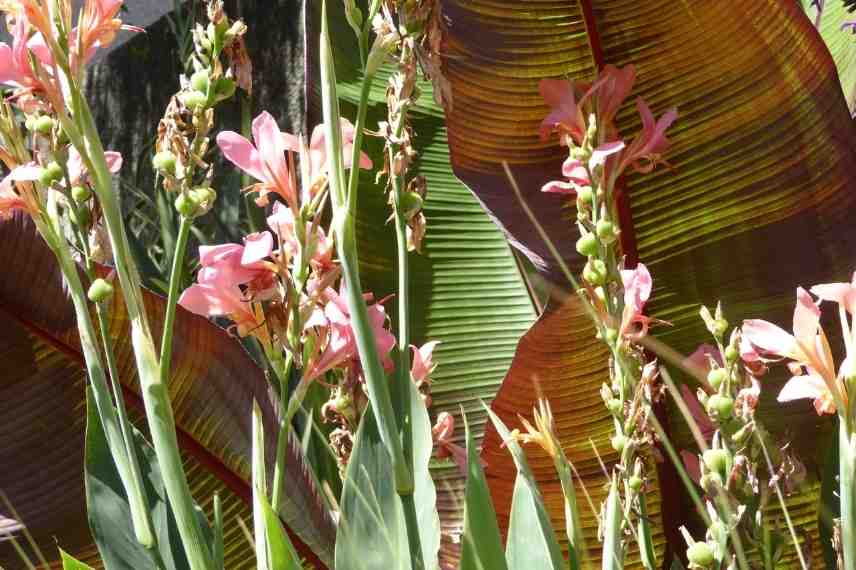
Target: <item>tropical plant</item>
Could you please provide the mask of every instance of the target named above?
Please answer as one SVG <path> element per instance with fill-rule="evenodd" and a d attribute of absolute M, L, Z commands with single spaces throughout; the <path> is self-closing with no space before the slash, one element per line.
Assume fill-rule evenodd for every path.
<path fill-rule="evenodd" d="M 214 132 L 216 106 L 250 84 L 241 22 L 228 19 L 220 1 L 207 1 L 208 26 L 196 25 L 187 46 L 186 74 L 160 125 L 153 162 L 178 221 L 165 300 L 143 290 L 111 181 L 123 158 L 103 149 L 81 88 L 83 65 L 119 29 L 121 0 L 88 0 L 75 19 L 67 1 L 20 0 L 4 4 L 14 31 L 2 78 L 15 89 L 1 110 L 2 156 L 10 172 L 0 187 L 1 258 L 21 269 L 0 280 L 3 311 L 11 316 L 2 344 L 16 365 L 5 390 L 11 436 L 7 463 L 49 464 L 70 449 L 35 450 L 32 417 L 77 446 L 62 480 L 72 492 L 46 517 L 23 476 L 7 483 L 10 546 L 29 568 L 56 558 L 65 568 L 299 568 L 305 564 L 342 568 L 478 568 L 641 567 L 739 568 L 813 564 L 822 556 L 848 570 L 854 568 L 852 357 L 836 369 L 830 343 L 820 327 L 821 303 L 837 302 L 846 356 L 853 350 L 853 287 L 848 280 L 799 290 L 792 335 L 766 321 L 748 320 L 728 334 L 732 322 L 789 307 L 794 285 L 829 281 L 850 271 L 854 128 L 845 98 L 849 65 L 835 48 L 839 76 L 812 23 L 794 2 L 698 6 L 629 2 L 498 6 L 490 2 L 370 2 L 308 8 L 309 83 L 319 124 L 302 136 L 282 132 L 273 116 L 261 112 L 246 133 Z M 196 282 L 185 288 L 188 241 L 198 218 L 217 206 L 211 155 L 218 151 L 253 182 L 245 185 L 268 222 L 236 243 L 200 247 Z M 817 414 L 839 415 L 839 445 L 804 445 L 835 434 L 802 406 L 771 403 L 776 392 L 780 402 L 811 397 Z M 762 373 L 783 358 L 793 375 L 781 391 Z M 58 533 L 52 526 L 84 514 L 98 553 L 86 532 Z M 548 309 L 517 344 L 538 306 L 536 290 L 548 292 Z M 513 256 L 501 231 L 530 259 L 534 272 Z M 696 506 L 681 514 L 678 477 Z M 705 332 L 716 342 L 685 361 Z M 43 555 L 53 533 L 66 551 Z M 230 334 L 262 356 L 260 368 Z M 740 57 L 722 55 L 731 43 L 742 45 Z M 85 471 L 85 499 L 73 488 Z M 622 103 L 633 90 L 637 108 Z"/>

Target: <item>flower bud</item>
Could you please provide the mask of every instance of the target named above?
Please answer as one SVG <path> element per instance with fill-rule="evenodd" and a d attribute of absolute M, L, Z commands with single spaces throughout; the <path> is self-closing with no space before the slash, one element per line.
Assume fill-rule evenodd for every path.
<path fill-rule="evenodd" d="M 611 413 L 615 415 L 620 415 L 623 410 L 623 404 L 619 399 L 613 398 L 606 402 L 606 406 Z"/>
<path fill-rule="evenodd" d="M 627 444 L 627 438 L 622 435 L 616 435 L 611 438 L 611 445 L 614 450 L 620 453 L 623 451 Z"/>
<path fill-rule="evenodd" d="M 724 354 L 727 362 L 732 363 L 736 362 L 740 356 L 738 348 L 732 345 L 730 345 L 725 349 Z"/>
<path fill-rule="evenodd" d="M 208 69 L 201 69 L 192 74 L 190 81 L 191 88 L 202 93 L 207 93 L 210 83 L 210 75 Z"/>
<path fill-rule="evenodd" d="M 91 221 L 91 216 L 90 212 L 88 208 L 82 206 L 76 209 L 77 210 L 73 209 L 69 211 L 71 221 L 79 227 L 84 228 L 88 227 Z"/>
<path fill-rule="evenodd" d="M 229 78 L 219 78 L 216 83 L 215 90 L 218 100 L 225 100 L 231 98 L 234 94 L 236 90 L 236 84 L 234 80 Z"/>
<path fill-rule="evenodd" d="M 721 319 L 715 319 L 713 323 L 713 329 L 712 331 L 715 336 L 720 337 L 726 333 L 728 329 L 729 325 L 728 321 L 720 318 Z"/>
<path fill-rule="evenodd" d="M 724 477 L 728 468 L 729 456 L 728 452 L 723 449 L 707 449 L 702 455 L 705 466 L 712 472 Z"/>
<path fill-rule="evenodd" d="M 208 102 L 206 94 L 195 90 L 181 94 L 180 97 L 181 101 L 192 111 L 198 111 L 204 109 L 207 105 Z"/>
<path fill-rule="evenodd" d="M 88 290 L 87 295 L 90 300 L 97 303 L 106 300 L 112 296 L 114 291 L 112 285 L 103 279 L 99 278 L 92 282 Z"/>
<path fill-rule="evenodd" d="M 183 216 L 189 218 L 194 217 L 199 207 L 195 200 L 185 193 L 181 193 L 176 199 L 174 204 L 177 211 Z"/>
<path fill-rule="evenodd" d="M 708 382 L 714 390 L 718 390 L 722 383 L 726 380 L 728 376 L 727 371 L 723 368 L 714 368 L 708 373 L 707 378 Z"/>
<path fill-rule="evenodd" d="M 602 285 L 607 281 L 607 271 L 604 261 L 597 259 L 590 259 L 583 270 L 582 276 L 586 281 L 595 286 Z"/>
<path fill-rule="evenodd" d="M 33 121 L 33 129 L 34 131 L 44 135 L 48 135 L 52 132 L 54 125 L 54 121 L 51 117 L 47 116 L 41 116 Z"/>
<path fill-rule="evenodd" d="M 611 345 L 615 343 L 618 337 L 618 333 L 615 329 L 611 328 L 606 328 L 604 332 L 604 341 Z"/>
<path fill-rule="evenodd" d="M 176 167 L 176 157 L 170 150 L 166 150 L 156 153 L 152 160 L 153 167 L 162 174 L 174 174 Z"/>
<path fill-rule="evenodd" d="M 687 558 L 691 566 L 703 568 L 710 568 L 715 561 L 713 550 L 706 542 L 696 542 L 688 547 L 687 552 Z"/>
<path fill-rule="evenodd" d="M 607 220 L 599 220 L 596 226 L 596 232 L 598 237 L 603 241 L 607 243 L 611 243 L 615 239 L 616 235 L 615 227 L 613 223 Z"/>
<path fill-rule="evenodd" d="M 594 234 L 588 233 L 581 236 L 576 243 L 576 248 L 579 253 L 584 256 L 593 256 L 597 254 L 598 250 L 598 242 Z"/>
<path fill-rule="evenodd" d="M 584 186 L 577 189 L 577 198 L 578 202 L 583 204 L 587 206 L 592 204 L 593 198 L 593 192 L 591 186 Z"/>
<path fill-rule="evenodd" d="M 714 393 L 708 400 L 706 404 L 706 408 L 710 416 L 719 421 L 722 422 L 730 418 L 734 408 L 734 402 L 732 398 Z"/>
<path fill-rule="evenodd" d="M 25 124 L 25 128 L 29 131 L 34 131 L 35 129 L 35 123 L 38 118 L 32 115 L 26 117 Z"/>
<path fill-rule="evenodd" d="M 628 485 L 632 491 L 638 493 L 642 488 L 644 481 L 639 477 L 634 475 L 630 477 L 628 481 Z"/>
<path fill-rule="evenodd" d="M 54 160 L 44 167 L 43 167 L 39 176 L 39 180 L 43 185 L 48 186 L 62 179 L 63 173 L 62 167 Z"/>
<path fill-rule="evenodd" d="M 91 198 L 92 194 L 90 189 L 86 186 L 78 185 L 71 188 L 71 195 L 74 201 L 81 203 L 85 202 Z"/>

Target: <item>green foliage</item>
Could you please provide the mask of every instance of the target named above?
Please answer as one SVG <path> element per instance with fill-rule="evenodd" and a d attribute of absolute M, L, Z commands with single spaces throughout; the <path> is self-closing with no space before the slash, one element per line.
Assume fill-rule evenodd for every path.
<path fill-rule="evenodd" d="M 134 443 L 140 460 L 145 492 L 148 498 L 152 523 L 157 535 L 157 548 L 147 550 L 136 541 L 131 521 L 130 507 L 108 446 L 106 438 L 89 389 L 87 396 L 87 418 L 85 472 L 87 511 L 91 530 L 102 559 L 109 570 L 138 570 L 142 568 L 163 568 L 167 570 L 183 570 L 189 568 L 178 534 L 174 518 L 167 502 L 159 467 L 153 449 L 136 429 Z M 205 516 L 197 506 L 196 514 L 208 545 L 212 540 L 212 535 Z"/>
<path fill-rule="evenodd" d="M 483 468 L 479 460 L 478 452 L 467 421 L 464 417 L 466 435 L 467 455 L 467 475 L 464 517 L 464 531 L 462 542 L 460 570 L 506 570 L 507 566 L 493 504 Z"/>
<path fill-rule="evenodd" d="M 79 561 L 61 549 L 59 549 L 61 557 L 62 565 L 63 570 L 93 570 L 91 567 Z"/>

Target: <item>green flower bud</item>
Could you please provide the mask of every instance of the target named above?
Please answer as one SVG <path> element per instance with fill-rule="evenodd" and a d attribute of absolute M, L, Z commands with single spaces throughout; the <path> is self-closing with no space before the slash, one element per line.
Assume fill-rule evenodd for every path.
<path fill-rule="evenodd" d="M 621 453 L 624 449 L 626 447 L 627 441 L 626 437 L 622 435 L 616 435 L 611 438 L 611 445 L 615 451 Z"/>
<path fill-rule="evenodd" d="M 578 189 L 577 193 L 577 197 L 578 201 L 585 205 L 591 205 L 593 198 L 593 192 L 591 187 L 587 186 Z"/>
<path fill-rule="evenodd" d="M 643 484 L 643 480 L 639 477 L 634 475 L 630 477 L 628 481 L 628 485 L 631 490 L 638 493 L 642 488 Z"/>
<path fill-rule="evenodd" d="M 39 176 L 39 180 L 44 186 L 49 186 L 55 182 L 61 180 L 63 176 L 63 171 L 61 166 L 56 161 L 52 161 L 43 168 Z"/>
<path fill-rule="evenodd" d="M 155 154 L 152 161 L 153 167 L 161 173 L 174 174 L 176 167 L 176 156 L 171 151 L 165 150 Z"/>
<path fill-rule="evenodd" d="M 711 332 L 716 336 L 720 337 L 726 333 L 728 329 L 729 325 L 728 321 L 722 318 L 713 320 L 713 327 Z"/>
<path fill-rule="evenodd" d="M 608 409 L 612 414 L 619 415 L 623 410 L 623 406 L 622 402 L 618 399 L 610 399 L 606 404 Z"/>
<path fill-rule="evenodd" d="M 80 207 L 75 210 L 69 210 L 71 221 L 76 225 L 82 228 L 87 227 L 91 221 L 91 215 L 89 209 L 85 207 Z"/>
<path fill-rule="evenodd" d="M 215 91 L 219 100 L 223 100 L 231 98 L 234 94 L 236 90 L 236 85 L 235 81 L 229 78 L 221 78 L 217 80 Z"/>
<path fill-rule="evenodd" d="M 707 449 L 702 455 L 705 466 L 713 473 L 724 476 L 728 468 L 729 456 L 728 452 L 723 449 Z"/>
<path fill-rule="evenodd" d="M 709 415 L 721 422 L 730 418 L 734 408 L 734 402 L 732 398 L 714 393 L 708 400 L 706 404 L 706 408 Z"/>
<path fill-rule="evenodd" d="M 72 197 L 76 202 L 81 203 L 85 202 L 91 198 L 92 194 L 90 189 L 85 186 L 80 185 L 72 187 L 71 192 Z"/>
<path fill-rule="evenodd" d="M 713 550 L 706 542 L 697 542 L 687 548 L 687 558 L 690 564 L 702 568 L 710 568 L 715 561 Z"/>
<path fill-rule="evenodd" d="M 87 295 L 90 300 L 97 303 L 106 300 L 111 297 L 113 293 L 113 289 L 112 285 L 103 279 L 99 278 L 94 280 L 90 287 L 89 287 Z"/>
<path fill-rule="evenodd" d="M 726 380 L 728 376 L 727 371 L 723 368 L 717 368 L 710 370 L 707 376 L 708 382 L 714 390 L 718 390 L 722 383 Z"/>
<path fill-rule="evenodd" d="M 618 337 L 618 333 L 615 329 L 611 328 L 607 328 L 604 332 L 604 340 L 610 345 L 615 343 Z"/>
<path fill-rule="evenodd" d="M 604 261 L 597 259 L 590 259 L 583 270 L 583 277 L 586 281 L 595 286 L 602 285 L 606 282 L 607 276 L 607 271 Z"/>
<path fill-rule="evenodd" d="M 602 240 L 609 243 L 614 240 L 616 236 L 616 232 L 614 224 L 612 222 L 605 220 L 599 220 L 596 226 L 596 232 L 598 237 Z"/>
<path fill-rule="evenodd" d="M 174 204 L 176 209 L 182 216 L 190 218 L 194 217 L 199 207 L 197 202 L 187 194 L 181 193 L 176 199 Z"/>
<path fill-rule="evenodd" d="M 592 256 L 597 254 L 598 250 L 598 242 L 595 236 L 590 233 L 588 233 L 581 236 L 576 243 L 576 248 L 579 253 L 584 256 Z"/>
<path fill-rule="evenodd" d="M 739 357 L 739 352 L 738 348 L 730 345 L 725 349 L 724 354 L 727 362 L 732 363 L 737 361 Z"/>
<path fill-rule="evenodd" d="M 54 121 L 51 117 L 47 116 L 42 116 L 33 121 L 33 130 L 39 133 L 44 135 L 48 135 L 52 132 L 54 125 Z"/>
<path fill-rule="evenodd" d="M 196 91 L 203 93 L 207 93 L 210 83 L 210 79 L 209 70 L 205 69 L 194 72 L 190 79 L 190 86 Z"/>
<path fill-rule="evenodd" d="M 30 115 L 26 117 L 25 124 L 25 128 L 29 131 L 34 131 L 35 129 L 35 123 L 38 118 L 38 117 Z"/>
<path fill-rule="evenodd" d="M 402 211 L 406 217 L 409 217 L 423 209 L 424 202 L 421 196 L 417 192 L 407 191 L 401 194 L 400 205 Z"/>
<path fill-rule="evenodd" d="M 207 105 L 208 102 L 206 94 L 199 91 L 195 91 L 186 92 L 179 96 L 181 100 L 187 107 L 193 111 L 198 111 L 204 109 Z"/>

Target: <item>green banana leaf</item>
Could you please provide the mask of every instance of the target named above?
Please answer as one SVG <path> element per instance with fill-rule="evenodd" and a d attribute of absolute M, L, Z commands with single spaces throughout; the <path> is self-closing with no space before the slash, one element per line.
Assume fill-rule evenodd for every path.
<path fill-rule="evenodd" d="M 0 416 L 3 420 L 0 436 L 0 460 L 4 466 L 3 489 L 47 556 L 57 559 L 56 542 L 83 562 L 100 568 L 87 524 L 83 480 L 85 409 L 85 377 L 71 303 L 67 299 L 53 255 L 38 235 L 30 219 L 19 215 L 0 222 L 0 265 L 5 268 L 0 277 L 0 350 L 5 357 L 4 372 L 0 377 Z M 237 523 L 238 518 L 251 525 L 250 493 L 250 413 L 253 399 L 261 403 L 267 434 L 277 434 L 276 401 L 270 394 L 263 373 L 235 339 L 215 325 L 180 308 L 175 332 L 174 367 L 170 388 L 186 468 L 194 496 L 211 521 L 213 493 L 221 494 L 225 521 L 225 557 L 229 568 L 254 568 L 253 552 Z M 331 561 L 336 528 L 303 462 L 298 441 L 293 440 L 288 450 L 285 497 L 277 510 L 290 528 L 301 556 L 318 563 Z M 127 401 L 138 426 L 145 426 L 123 304 L 119 295 L 110 306 L 110 328 Z M 165 300 L 147 292 L 145 299 L 155 334 L 159 336 Z M 9 544 L 0 542 L 0 564 L 15 567 L 17 557 Z M 274 438 L 267 438 L 268 456 L 273 456 Z"/>
<path fill-rule="evenodd" d="M 460 427 L 462 406 L 468 417 L 475 440 L 480 443 L 487 419 L 480 401 L 490 402 L 504 377 L 518 341 L 535 317 L 534 306 L 509 245 L 471 193 L 452 175 L 442 110 L 433 100 L 431 82 L 419 80 L 420 99 L 411 113 L 417 159 L 413 173 L 426 176 L 429 185 L 424 210 L 428 225 L 421 255 L 410 255 L 411 303 L 410 314 L 413 342 L 418 345 L 430 340 L 440 341 L 434 357 L 439 364 L 431 379 L 432 417 L 444 411 L 454 414 Z M 391 215 L 383 183 L 375 183 L 375 172 L 361 171 L 357 228 L 363 289 L 379 298 L 395 293 L 397 286 L 395 238 L 392 226 L 383 222 Z M 359 58 L 355 36 L 345 21 L 341 5 L 331 2 L 328 8 L 338 84 L 343 116 L 353 121 L 361 84 Z M 459 549 L 457 541 L 463 526 L 464 479 L 452 462 L 441 462 L 432 469 L 436 483 L 443 536 L 440 565 L 456 565 Z M 309 29 L 308 61 L 309 125 L 320 118 L 320 87 L 316 84 L 320 2 L 315 2 L 314 27 Z M 379 121 L 386 120 L 386 91 L 391 65 L 382 66 L 372 88 L 366 128 L 376 130 Z M 378 169 L 383 163 L 383 140 L 366 136 L 365 149 Z M 385 304 L 395 324 L 398 300 L 393 296 Z M 456 443 L 465 443 L 462 428 L 455 432 Z"/>
<path fill-rule="evenodd" d="M 811 0 L 799 0 L 806 13 L 811 19 L 827 46 L 835 62 L 842 88 L 852 116 L 856 116 L 856 35 L 851 28 L 842 28 L 844 23 L 856 20 L 856 14 L 852 13 L 856 5 L 852 6 L 849 11 L 845 5 L 847 0 L 826 0 L 821 3 L 823 9 L 819 11 L 817 5 Z"/>
<path fill-rule="evenodd" d="M 708 336 L 697 314 L 700 302 L 711 306 L 721 298 L 733 324 L 751 316 L 787 323 L 796 285 L 845 280 L 854 268 L 856 192 L 854 154 L 856 134 L 831 56 L 798 3 L 786 0 L 749 2 L 597 1 L 498 4 L 490 0 L 450 0 L 444 1 L 443 78 L 452 93 L 446 114 L 451 159 L 455 174 L 470 187 L 514 243 L 555 287 L 552 308 L 525 336 L 492 410 L 513 428 L 518 413 L 528 417 L 538 395 L 550 398 L 566 452 L 598 506 L 605 493 L 593 446 L 609 467 L 617 458 L 608 445 L 609 421 L 597 391 L 607 376 L 606 357 L 581 306 L 563 294 L 569 289 L 529 220 L 522 214 L 501 165 L 508 162 L 528 202 L 568 263 L 578 268 L 574 205 L 563 197 L 539 192 L 544 182 L 560 178 L 560 165 L 567 152 L 555 142 L 540 142 L 537 127 L 548 111 L 538 92 L 538 80 L 547 77 L 591 78 L 597 66 L 635 64 L 638 78 L 633 95 L 642 95 L 657 115 L 676 105 L 681 116 L 669 132 L 673 147 L 666 157 L 674 168 L 626 176 L 624 240 L 628 256 L 646 262 L 654 278 L 654 296 L 647 311 L 673 324 L 653 331 L 661 340 L 687 355 Z M 776 382 L 765 379 L 761 417 L 780 436 L 817 437 L 819 421 L 804 402 L 773 408 Z M 676 492 L 657 494 L 657 486 L 679 489 L 664 462 L 648 503 L 660 549 L 665 538 L 676 553 L 683 545 L 675 530 L 686 516 Z M 487 473 L 500 516 L 507 515 L 514 482 L 512 466 L 495 432 L 488 430 L 484 445 Z M 563 517 L 560 487 L 548 458 L 534 450 L 530 461 L 556 525 Z M 628 139 L 640 129 L 632 98 L 617 115 L 618 130 Z M 816 515 L 800 518 L 801 529 L 811 538 L 815 558 L 820 557 Z M 597 526 L 594 513 L 582 506 L 581 515 L 589 536 Z M 801 450 L 809 466 L 817 443 Z M 816 502 L 816 485 L 806 492 Z"/>

